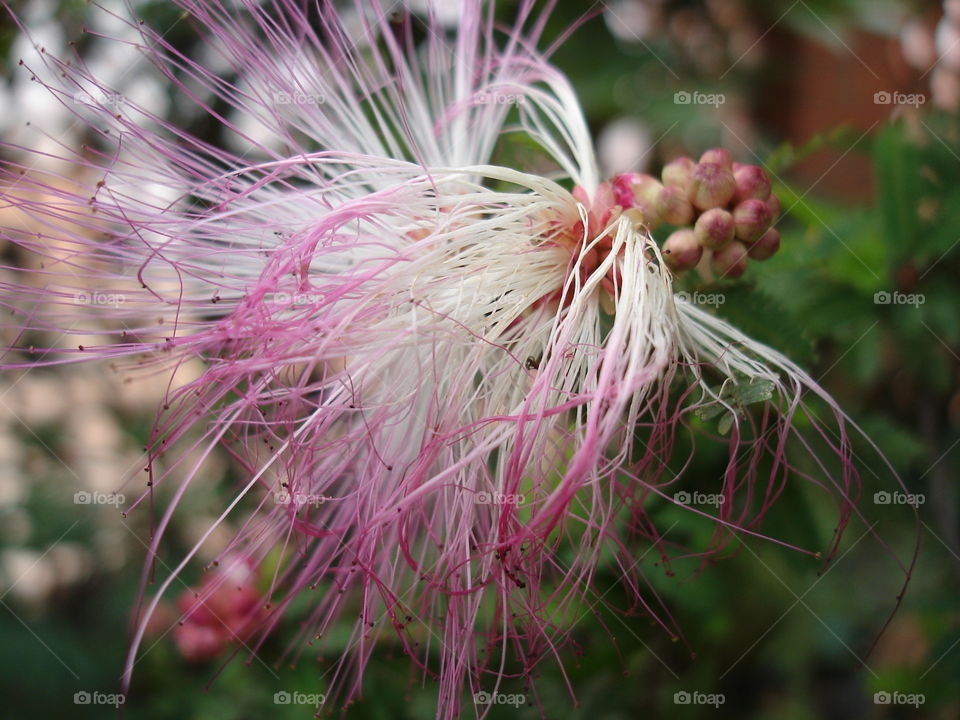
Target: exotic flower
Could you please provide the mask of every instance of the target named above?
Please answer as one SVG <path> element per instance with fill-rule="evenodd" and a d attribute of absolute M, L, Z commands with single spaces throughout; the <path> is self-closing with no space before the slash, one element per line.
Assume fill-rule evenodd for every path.
<path fill-rule="evenodd" d="M 390 11 L 392 3 L 361 2 L 349 28 L 331 5 L 184 2 L 180 3 L 230 68 L 218 74 L 180 53 L 156 32 L 141 26 L 142 50 L 180 93 L 250 143 L 253 160 L 198 139 L 100 85 L 83 64 L 47 57 L 51 91 L 68 102 L 79 91 L 114 101 L 94 106 L 96 143 L 62 159 L 76 172 L 41 174 L 11 163 L 2 178 L 18 190 L 7 198 L 37 222 L 35 234 L 6 233 L 15 244 L 49 261 L 2 284 L 17 334 L 8 368 L 98 359 L 159 372 L 201 359 L 201 376 L 169 391 L 152 431 L 142 503 L 187 459 L 166 452 L 182 439 L 200 453 L 156 525 L 150 556 L 154 556 L 182 497 L 203 478 L 204 461 L 218 445 L 226 447 L 244 473 L 237 496 L 142 606 L 127 669 L 128 682 L 149 617 L 210 535 L 230 520 L 242 529 L 224 553 L 251 570 L 269 564 L 268 612 L 256 621 L 259 637 L 274 631 L 297 594 L 309 591 L 314 604 L 302 623 L 304 640 L 319 638 L 346 614 L 356 624 L 350 647 L 331 676 L 330 696 L 356 697 L 376 640 L 392 633 L 414 662 L 439 680 L 438 717 L 456 717 L 465 690 L 496 692 L 505 674 L 527 675 L 563 644 L 600 564 L 621 568 L 624 587 L 670 634 L 681 634 L 644 581 L 634 558 L 651 544 L 669 560 L 653 508 L 673 502 L 717 524 L 704 561 L 738 538 L 763 537 L 758 520 L 788 483 L 813 482 L 836 497 L 841 531 L 856 510 L 859 481 L 842 412 L 795 364 L 673 292 L 674 277 L 649 229 L 662 186 L 644 180 L 639 198 L 627 178 L 600 182 L 585 120 L 568 81 L 536 49 L 546 18 L 526 0 L 511 30 L 496 31 L 492 7 L 464 0 L 452 35 L 438 21 Z M 698 164 L 678 160 L 663 175 L 669 188 L 688 187 L 663 207 L 677 221 L 693 221 L 692 207 L 707 211 L 764 191 L 758 173 L 736 179 L 727 153 L 715 152 Z M 718 417 L 721 433 L 707 432 L 730 449 L 725 475 L 708 487 L 725 498 L 714 515 L 674 499 L 689 461 L 677 440 Z M 543 152 L 527 169 L 492 164 L 497 143 L 518 132 Z M 669 248 L 680 270 L 695 264 L 703 251 L 686 234 Z M 744 245 L 732 242 L 723 266 L 733 275 L 748 261 Z M 186 643 L 192 630 L 211 627 L 190 602 Z M 223 108 L 243 114 L 261 132 L 246 135 Z M 91 291 L 123 301 L 78 305 Z M 81 340 L 44 346 L 44 332 Z M 245 596 L 238 616 L 245 628 L 253 611 Z M 826 423 L 804 401 L 810 397 L 832 417 Z M 202 656 L 222 639 L 212 637 L 193 649 Z"/>

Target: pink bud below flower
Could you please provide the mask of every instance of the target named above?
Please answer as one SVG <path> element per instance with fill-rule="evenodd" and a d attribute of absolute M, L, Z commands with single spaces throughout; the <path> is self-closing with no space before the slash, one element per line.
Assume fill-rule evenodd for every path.
<path fill-rule="evenodd" d="M 700 163 L 694 169 L 687 192 L 688 198 L 695 207 L 701 210 L 725 207 L 731 200 L 736 190 L 735 180 L 732 171 L 720 165 L 713 163 Z"/>
<path fill-rule="evenodd" d="M 728 150 L 721 148 L 714 148 L 706 151 L 700 156 L 700 163 L 703 164 L 707 163 L 719 165 L 732 172 L 734 169 L 732 155 Z"/>
<path fill-rule="evenodd" d="M 734 219 L 730 212 L 721 208 L 713 208 L 705 212 L 698 218 L 694 227 L 694 234 L 698 243 L 704 248 L 717 249 L 724 246 L 734 239 L 735 233 L 735 224 Z"/>
<path fill-rule="evenodd" d="M 771 224 L 776 223 L 781 214 L 781 203 L 777 195 L 771 194 L 766 203 L 768 210 L 770 213 L 770 220 Z"/>
<path fill-rule="evenodd" d="M 670 235 L 664 243 L 661 251 L 665 261 L 672 270 L 680 272 L 692 269 L 698 264 L 702 256 L 703 250 L 697 241 L 692 230 L 685 228 L 676 231 Z"/>
<path fill-rule="evenodd" d="M 780 234 L 775 228 L 771 228 L 764 233 L 748 250 L 748 254 L 751 259 L 761 261 L 766 260 L 774 256 L 780 248 L 781 238 Z"/>
<path fill-rule="evenodd" d="M 771 182 L 766 172 L 760 166 L 752 165 L 743 165 L 733 171 L 736 183 L 736 192 L 733 201 L 738 204 L 746 199 L 755 198 L 766 200 L 770 197 L 771 189 Z"/>
<path fill-rule="evenodd" d="M 679 226 L 689 225 L 693 221 L 694 215 L 694 209 L 686 197 L 684 192 L 677 187 L 665 186 L 659 191 L 655 205 L 655 210 L 658 216 L 662 221 L 672 225 Z"/>
<path fill-rule="evenodd" d="M 748 251 L 745 245 L 740 242 L 735 241 L 714 252 L 712 259 L 712 269 L 722 278 L 728 278 L 735 279 L 741 277 L 747 269 L 748 261 Z"/>
<path fill-rule="evenodd" d="M 733 212 L 736 236 L 740 240 L 749 244 L 759 239 L 771 227 L 771 214 L 766 202 L 755 197 L 744 201 L 737 205 Z"/>
<path fill-rule="evenodd" d="M 695 167 L 696 165 L 692 159 L 684 156 L 676 158 L 665 165 L 661 173 L 664 185 L 678 188 L 686 193 Z"/>

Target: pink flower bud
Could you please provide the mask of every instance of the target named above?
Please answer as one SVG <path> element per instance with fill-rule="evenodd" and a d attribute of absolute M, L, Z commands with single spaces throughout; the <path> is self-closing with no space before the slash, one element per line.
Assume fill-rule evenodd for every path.
<path fill-rule="evenodd" d="M 655 178 L 646 174 L 631 174 L 629 185 L 632 196 L 629 207 L 635 207 L 643 213 L 645 223 L 651 230 L 656 228 L 662 221 L 658 212 L 657 205 L 659 194 L 664 186 Z"/>
<path fill-rule="evenodd" d="M 672 225 L 679 226 L 689 225 L 694 219 L 694 210 L 683 191 L 676 187 L 664 186 L 658 193 L 655 210 L 662 221 Z"/>
<path fill-rule="evenodd" d="M 755 165 L 743 165 L 733 171 L 736 183 L 736 190 L 734 198 L 734 202 L 738 204 L 746 199 L 755 198 L 767 201 L 771 192 L 771 181 L 764 169 Z"/>
<path fill-rule="evenodd" d="M 694 169 L 687 192 L 688 198 L 695 207 L 702 210 L 725 207 L 732 199 L 736 189 L 735 179 L 731 170 L 714 163 L 700 163 Z"/>
<path fill-rule="evenodd" d="M 766 202 L 752 197 L 742 202 L 735 207 L 733 214 L 736 237 L 747 244 L 751 244 L 760 238 L 771 226 L 771 214 Z"/>
<path fill-rule="evenodd" d="M 678 188 L 684 192 L 687 190 L 696 164 L 691 158 L 685 156 L 676 158 L 665 165 L 662 171 L 662 177 L 664 185 Z"/>
<path fill-rule="evenodd" d="M 727 150 L 722 148 L 714 148 L 706 151 L 700 156 L 700 164 L 710 163 L 719 165 L 732 172 L 733 170 L 733 161 L 731 153 Z"/>
<path fill-rule="evenodd" d="M 761 261 L 769 259 L 777 253 L 780 247 L 781 238 L 780 234 L 774 227 L 765 232 L 763 236 L 752 245 L 748 250 L 748 254 L 751 259 Z"/>
<path fill-rule="evenodd" d="M 735 235 L 735 224 L 734 219 L 730 212 L 721 208 L 713 208 L 705 212 L 698 218 L 694 227 L 694 232 L 697 242 L 703 247 L 713 249 L 720 248 L 732 241 Z"/>
<path fill-rule="evenodd" d="M 748 249 L 740 242 L 735 241 L 714 252 L 712 259 L 712 267 L 715 273 L 721 278 L 727 278 L 736 279 L 743 275 L 747 268 L 748 262 Z"/>
<path fill-rule="evenodd" d="M 770 213 L 770 219 L 771 225 L 777 222 L 781 214 L 781 204 L 779 199 L 775 194 L 771 194 L 767 201 L 767 207 Z"/>
<path fill-rule="evenodd" d="M 672 270 L 680 272 L 692 269 L 698 264 L 702 256 L 703 250 L 697 241 L 692 230 L 685 228 L 676 231 L 670 235 L 664 243 L 661 251 L 665 261 Z"/>

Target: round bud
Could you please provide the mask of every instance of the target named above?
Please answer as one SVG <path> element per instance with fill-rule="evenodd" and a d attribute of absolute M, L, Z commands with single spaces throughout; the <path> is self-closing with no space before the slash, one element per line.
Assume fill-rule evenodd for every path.
<path fill-rule="evenodd" d="M 625 173 L 615 176 L 612 182 L 614 201 L 624 209 L 637 208 L 642 214 L 644 224 L 651 230 L 656 228 L 661 222 L 656 209 L 657 199 L 660 191 L 663 187 L 657 179 L 647 174 L 631 173 Z"/>
<path fill-rule="evenodd" d="M 765 232 L 763 236 L 752 245 L 748 250 L 748 254 L 751 259 L 761 261 L 769 259 L 776 254 L 780 247 L 781 238 L 779 233 L 774 227 Z"/>
<path fill-rule="evenodd" d="M 722 148 L 714 148 L 706 151 L 700 156 L 700 163 L 706 163 L 717 164 L 733 172 L 733 161 L 731 153 L 727 150 Z"/>
<path fill-rule="evenodd" d="M 741 277 L 747 269 L 748 261 L 748 250 L 742 243 L 734 241 L 713 253 L 711 266 L 720 278 L 728 278 L 735 279 Z"/>
<path fill-rule="evenodd" d="M 692 269 L 698 264 L 702 256 L 703 250 L 697 241 L 692 230 L 688 228 L 683 228 L 672 233 L 663 244 L 661 251 L 665 261 L 672 270 L 680 272 Z"/>
<path fill-rule="evenodd" d="M 781 204 L 779 199 L 775 194 L 771 194 L 766 203 L 769 211 L 770 212 L 771 224 L 776 223 L 781 214 Z"/>
<path fill-rule="evenodd" d="M 662 171 L 662 177 L 664 185 L 678 188 L 682 191 L 686 193 L 695 165 L 694 161 L 688 157 L 678 157 L 665 165 Z"/>
<path fill-rule="evenodd" d="M 697 242 L 705 248 L 716 249 L 720 248 L 732 241 L 735 235 L 735 224 L 734 219 L 730 212 L 721 208 L 713 208 L 703 213 L 697 220 L 694 227 L 694 232 Z"/>
<path fill-rule="evenodd" d="M 744 165 L 733 171 L 736 183 L 736 190 L 734 198 L 734 202 L 738 204 L 746 199 L 755 198 L 767 201 L 771 192 L 771 182 L 768 175 L 761 167 L 754 165 Z"/>
<path fill-rule="evenodd" d="M 678 187 L 665 186 L 659 191 L 655 208 L 659 218 L 664 222 L 677 226 L 689 225 L 694 219 L 694 209 L 682 191 Z"/>
<path fill-rule="evenodd" d="M 761 237 L 771 225 L 771 216 L 767 203 L 763 200 L 752 198 L 744 201 L 737 205 L 733 212 L 736 238 L 750 245 Z"/>
<path fill-rule="evenodd" d="M 725 207 L 733 197 L 736 187 L 732 171 L 720 165 L 713 163 L 700 163 L 694 168 L 687 191 L 687 197 L 696 208 L 703 210 Z"/>

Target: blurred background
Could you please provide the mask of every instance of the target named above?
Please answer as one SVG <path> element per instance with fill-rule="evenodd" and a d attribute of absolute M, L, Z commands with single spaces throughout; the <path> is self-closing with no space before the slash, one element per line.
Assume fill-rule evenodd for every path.
<path fill-rule="evenodd" d="M 825 387 L 880 446 L 919 504 L 920 524 L 866 461 L 861 519 L 848 526 L 835 563 L 826 567 L 799 554 L 762 542 L 733 543 L 727 558 L 698 573 L 696 565 L 664 568 L 655 553 L 639 562 L 683 629 L 688 647 L 630 613 L 612 565 L 596 577 L 597 601 L 578 625 L 564 663 L 579 704 L 574 707 L 557 664 L 542 663 L 535 690 L 547 717 L 805 719 L 960 718 L 960 528 L 957 479 L 960 449 L 960 2 L 876 0 L 611 0 L 594 4 L 563 1 L 546 33 L 554 39 L 586 13 L 591 14 L 553 56 L 579 90 L 606 172 L 658 172 L 665 161 L 722 145 L 740 161 L 765 165 L 784 206 L 782 252 L 738 281 L 717 287 L 688 278 L 688 289 L 724 293 L 714 312 L 794 359 Z M 117 689 L 149 531 L 149 510 L 122 515 L 121 480 L 138 471 L 164 382 L 90 366 L 5 374 L 0 382 L 0 674 L 4 717 L 106 717 L 113 709 L 99 701 Z M 291 618 L 251 661 L 224 637 L 175 624 L 222 538 L 214 538 L 208 553 L 188 573 L 148 639 L 125 710 L 126 717 L 227 720 L 308 717 L 312 710 L 274 693 L 324 693 L 324 671 L 347 642 L 347 627 L 293 662 L 284 652 L 300 628 Z M 180 102 L 135 48 L 100 36 L 133 37 L 134 31 L 110 14 L 130 15 L 125 3 L 39 0 L 10 5 L 46 52 L 63 56 L 72 42 L 90 67 L 120 94 L 212 142 L 242 150 L 242 140 Z M 37 50 L 5 13 L 0 19 L 0 134 L 7 143 L 63 153 L 89 140 L 82 124 L 18 65 L 39 66 Z M 369 664 L 366 699 L 345 711 L 349 718 L 430 718 L 435 714 L 435 694 L 388 640 Z M 192 546 L 230 496 L 241 471 L 225 454 L 207 465 L 203 484 L 191 491 L 168 536 L 166 559 Z M 835 510 L 801 488 L 790 488 L 764 525 L 773 535 L 805 547 L 829 547 Z M 138 2 L 134 12 L 184 52 L 204 62 L 218 62 L 191 19 L 166 2 Z M 904 602 L 871 654 L 866 653 L 896 604 L 903 573 L 870 531 L 871 527 L 900 558 L 909 558 L 919 531 L 922 547 Z M 720 477 L 727 455 L 706 445 L 693 471 L 698 478 Z M 2 226 L 30 233 L 28 221 L 8 202 L 0 201 Z M 4 266 L 36 267 L 36 258 L 0 243 Z M 490 717 L 540 717 L 537 707 L 494 705 Z M 679 529 L 690 545 L 710 535 L 710 529 L 693 524 Z M 455 24 L 456 4 L 419 0 L 421 12 L 432 4 Z M 504 146 L 500 162 L 523 162 L 524 147 Z M 690 522 L 667 503 L 658 518 Z M 508 22 L 515 4 L 500 2 L 497 11 Z M 23 160 L 9 144 L 0 159 Z M 503 693 L 530 693 L 518 682 Z M 43 132 L 29 121 L 43 116 Z"/>

